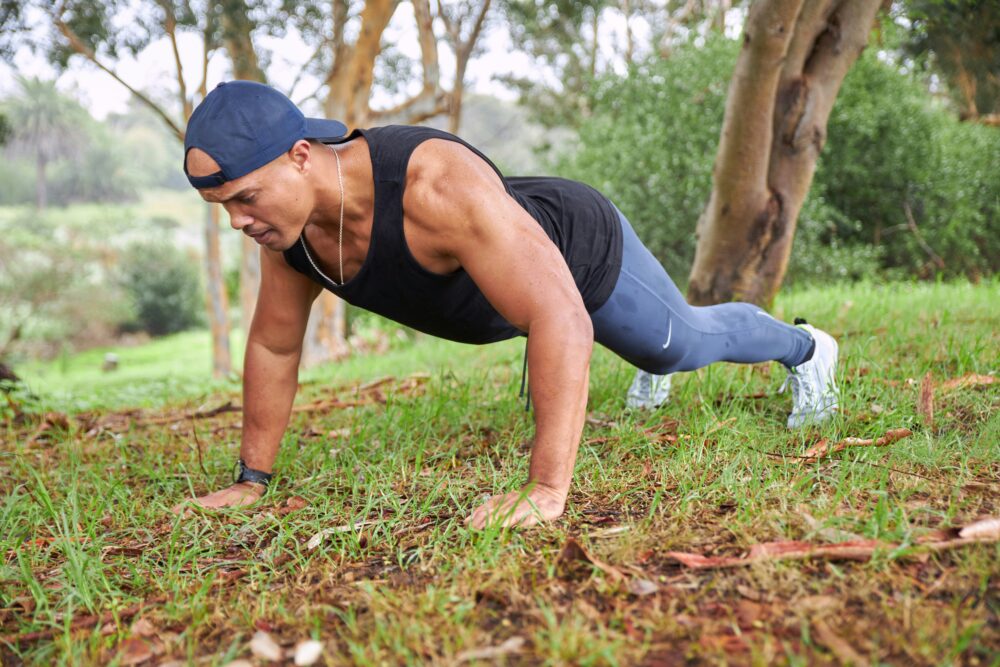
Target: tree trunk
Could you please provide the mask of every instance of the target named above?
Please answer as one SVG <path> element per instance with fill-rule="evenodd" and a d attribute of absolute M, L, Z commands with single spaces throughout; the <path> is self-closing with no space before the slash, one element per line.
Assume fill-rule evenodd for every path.
<path fill-rule="evenodd" d="M 453 134 L 459 134 L 460 130 L 464 92 L 464 67 L 462 67 L 460 72 L 456 72 L 456 76 L 451 93 L 451 99 L 448 112 L 449 116 L 449 122 L 448 131 Z"/>
<path fill-rule="evenodd" d="M 400 0 L 366 0 L 361 15 L 360 31 L 353 46 L 335 45 L 336 62 L 327 80 L 329 87 L 329 95 L 324 105 L 325 116 L 341 120 L 350 130 L 368 123 L 369 103 L 374 77 L 374 67 L 376 58 L 381 51 L 381 38 Z M 342 66 L 341 59 L 347 59 Z"/>
<path fill-rule="evenodd" d="M 248 15 L 246 4 L 241 0 L 225 0 L 221 5 L 222 13 L 223 40 L 232 65 L 234 79 L 266 83 L 266 75 L 260 67 L 252 39 L 253 24 Z M 244 337 L 248 335 L 255 308 L 260 279 L 259 249 L 254 241 L 244 235 L 241 242 L 240 283 L 240 303 L 241 325 Z"/>
<path fill-rule="evenodd" d="M 687 296 L 693 305 L 707 305 L 735 300 L 748 301 L 767 307 L 773 302 L 786 270 L 798 213 L 807 194 L 826 135 L 827 120 L 846 73 L 865 47 L 882 0 L 759 0 L 751 6 L 744 29 L 743 44 L 730 85 L 710 199 L 697 224 L 698 243 Z"/>
<path fill-rule="evenodd" d="M 342 358 L 349 354 L 349 347 L 343 334 L 346 329 L 346 303 L 325 289 L 314 302 L 304 339 L 302 358 L 301 364 L 305 367 Z"/>
<path fill-rule="evenodd" d="M 212 342 L 213 374 L 216 378 L 227 377 L 232 371 L 229 337 L 228 302 L 222 275 L 219 235 L 220 207 L 216 204 L 206 204 L 206 211 L 204 232 L 206 253 L 204 259 L 207 289 L 206 299 L 210 323 Z"/>

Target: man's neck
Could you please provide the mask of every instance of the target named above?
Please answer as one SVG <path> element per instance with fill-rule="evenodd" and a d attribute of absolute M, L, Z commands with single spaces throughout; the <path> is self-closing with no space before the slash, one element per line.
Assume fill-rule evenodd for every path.
<path fill-rule="evenodd" d="M 315 146 L 318 183 L 317 204 L 307 224 L 311 224 L 336 234 L 340 224 L 341 191 L 336 151 L 340 158 L 339 170 L 343 180 L 344 214 L 345 236 L 359 222 L 371 218 L 374 204 L 374 185 L 370 155 L 366 141 L 360 137 L 343 144 Z"/>

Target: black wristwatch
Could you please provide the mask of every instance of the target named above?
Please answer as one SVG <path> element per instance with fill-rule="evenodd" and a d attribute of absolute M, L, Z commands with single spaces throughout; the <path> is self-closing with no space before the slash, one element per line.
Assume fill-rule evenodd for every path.
<path fill-rule="evenodd" d="M 238 459 L 238 475 L 235 480 L 235 483 L 248 482 L 262 485 L 267 488 L 273 476 L 273 474 L 254 469 L 247 467 L 243 459 Z"/>

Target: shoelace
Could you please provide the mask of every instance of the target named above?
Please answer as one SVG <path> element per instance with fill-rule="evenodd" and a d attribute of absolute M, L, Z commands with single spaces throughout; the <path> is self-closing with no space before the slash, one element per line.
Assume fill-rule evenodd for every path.
<path fill-rule="evenodd" d="M 779 389 L 779 393 L 783 393 L 788 385 L 791 384 L 793 400 L 793 412 L 799 412 L 804 408 L 810 404 L 814 406 L 818 403 L 815 394 L 815 388 L 813 384 L 805 380 L 798 374 L 790 372 Z"/>

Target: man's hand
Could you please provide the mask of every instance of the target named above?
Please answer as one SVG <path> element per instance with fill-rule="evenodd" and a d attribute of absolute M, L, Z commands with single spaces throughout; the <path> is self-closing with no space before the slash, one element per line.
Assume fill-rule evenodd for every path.
<path fill-rule="evenodd" d="M 548 486 L 536 483 L 530 483 L 520 490 L 493 497 L 474 511 L 463 523 L 475 529 L 482 529 L 495 526 L 508 527 L 529 527 L 545 521 L 551 521 L 561 516 L 565 508 L 566 494 Z"/>
<path fill-rule="evenodd" d="M 181 513 L 186 507 L 193 505 L 203 508 L 213 509 L 251 505 L 262 497 L 266 489 L 265 485 L 248 482 L 240 482 L 226 488 L 200 497 L 185 501 L 173 507 L 171 511 L 175 514 Z"/>

